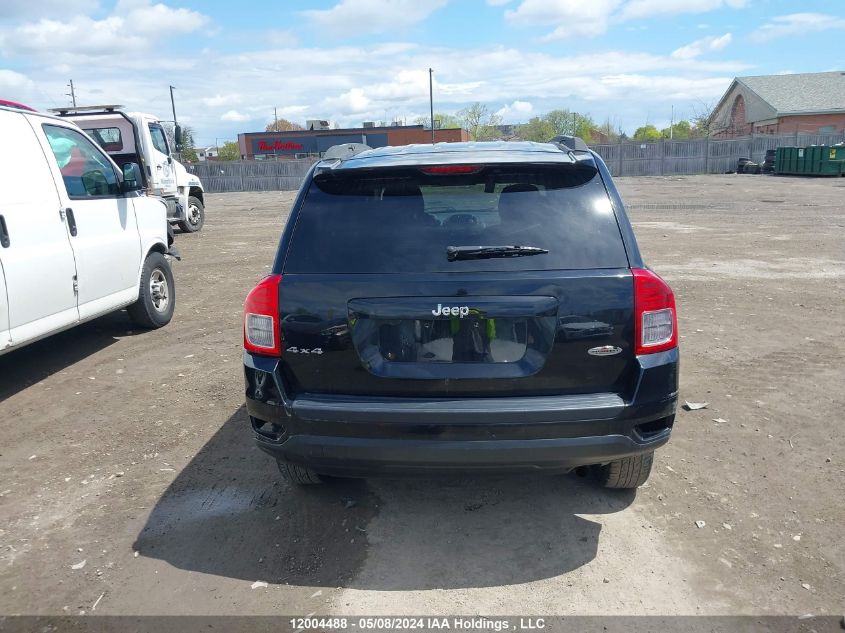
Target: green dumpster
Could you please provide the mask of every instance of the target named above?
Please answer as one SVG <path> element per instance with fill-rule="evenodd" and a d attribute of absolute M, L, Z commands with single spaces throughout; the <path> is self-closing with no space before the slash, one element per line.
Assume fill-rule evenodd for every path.
<path fill-rule="evenodd" d="M 779 174 L 823 176 L 836 176 L 845 175 L 845 146 L 840 145 L 836 146 L 781 147 L 776 150 L 775 166 L 774 171 Z"/>

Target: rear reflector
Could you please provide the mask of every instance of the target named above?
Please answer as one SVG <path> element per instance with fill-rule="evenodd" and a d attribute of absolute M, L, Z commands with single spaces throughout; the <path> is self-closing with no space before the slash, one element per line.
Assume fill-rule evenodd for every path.
<path fill-rule="evenodd" d="M 244 306 L 244 347 L 246 351 L 261 355 L 274 356 L 281 356 L 281 340 L 279 322 L 279 284 L 283 276 L 276 274 L 265 278 L 248 294 Z"/>
<path fill-rule="evenodd" d="M 448 175 L 471 174 L 479 172 L 484 167 L 481 165 L 439 165 L 437 166 L 421 167 L 420 171 L 429 175 Z"/>
<path fill-rule="evenodd" d="M 654 353 L 671 349 L 677 346 L 677 314 L 674 294 L 666 282 L 652 271 L 645 269 L 632 269 L 634 281 L 635 327 L 635 347 L 637 355 Z"/>

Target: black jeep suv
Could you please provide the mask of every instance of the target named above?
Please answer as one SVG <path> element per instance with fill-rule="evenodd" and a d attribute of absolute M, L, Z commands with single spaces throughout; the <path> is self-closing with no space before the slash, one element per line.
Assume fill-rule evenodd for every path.
<path fill-rule="evenodd" d="M 591 465 L 607 487 L 636 488 L 648 478 L 655 449 L 669 440 L 676 410 L 679 359 L 675 297 L 667 284 L 643 263 L 620 197 L 600 156 L 571 144 L 501 143 L 456 143 L 382 148 L 316 164 L 304 181 L 283 232 L 271 274 L 251 291 L 244 306 L 244 356 L 247 408 L 258 446 L 276 458 L 282 471 L 298 484 L 318 483 L 321 474 L 340 476 L 444 472 L 539 470 L 562 473 Z"/>

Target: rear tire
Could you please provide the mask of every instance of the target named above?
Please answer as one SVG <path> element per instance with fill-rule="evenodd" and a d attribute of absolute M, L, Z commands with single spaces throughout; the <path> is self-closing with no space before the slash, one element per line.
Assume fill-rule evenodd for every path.
<path fill-rule="evenodd" d="M 148 255 L 142 267 L 138 300 L 128 307 L 129 316 L 136 325 L 149 329 L 156 329 L 168 324 L 172 318 L 175 307 L 175 286 L 172 272 L 169 263 L 163 254 L 155 251 Z"/>
<path fill-rule="evenodd" d="M 654 451 L 617 460 L 600 467 L 598 473 L 600 482 L 605 488 L 622 489 L 635 489 L 647 481 L 652 467 L 654 456 Z"/>
<path fill-rule="evenodd" d="M 200 199 L 191 195 L 188 199 L 188 207 L 185 211 L 185 220 L 179 222 L 179 226 L 182 231 L 188 233 L 198 232 L 202 227 L 204 223 L 204 206 Z"/>
<path fill-rule="evenodd" d="M 277 462 L 278 467 L 282 474 L 294 484 L 302 486 L 322 484 L 323 480 L 321 476 L 310 468 L 284 460 L 280 458 Z"/>

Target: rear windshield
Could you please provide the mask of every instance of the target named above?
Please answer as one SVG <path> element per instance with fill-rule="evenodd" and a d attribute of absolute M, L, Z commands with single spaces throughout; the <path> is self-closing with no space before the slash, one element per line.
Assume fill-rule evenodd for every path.
<path fill-rule="evenodd" d="M 477 166 L 468 174 L 429 174 L 426 168 L 379 169 L 320 173 L 314 178 L 299 215 L 285 265 L 285 273 L 398 273 L 622 268 L 628 266 L 626 252 L 606 190 L 593 165 Z M 447 248 L 451 246 L 528 246 L 549 251 L 545 253 L 519 257 L 448 260 Z"/>
<path fill-rule="evenodd" d="M 116 127 L 106 127 L 102 128 L 83 128 L 86 133 L 92 138 L 107 152 L 120 152 L 123 148 L 123 144 L 120 129 Z"/>

